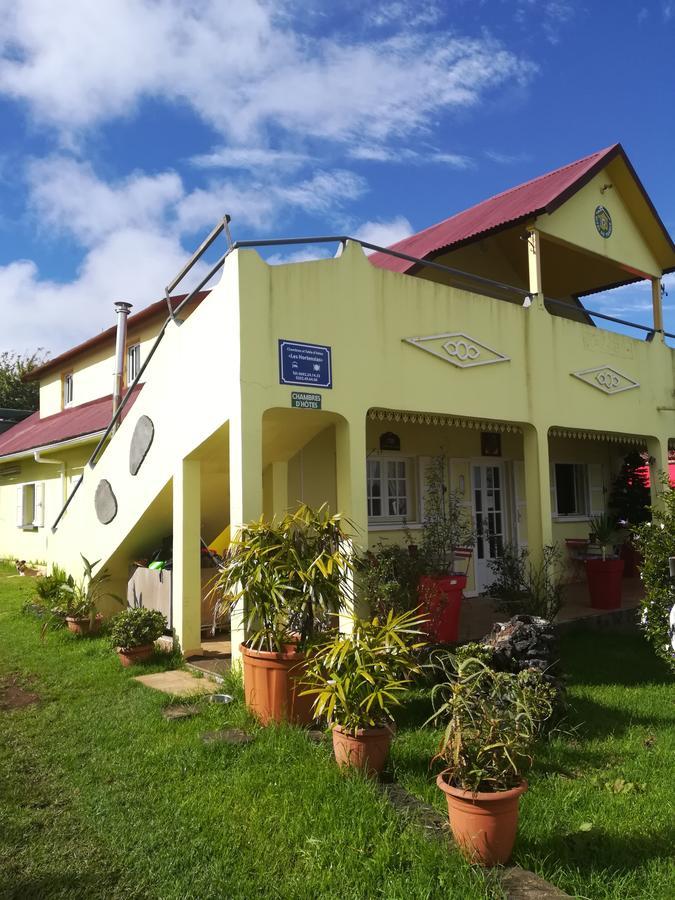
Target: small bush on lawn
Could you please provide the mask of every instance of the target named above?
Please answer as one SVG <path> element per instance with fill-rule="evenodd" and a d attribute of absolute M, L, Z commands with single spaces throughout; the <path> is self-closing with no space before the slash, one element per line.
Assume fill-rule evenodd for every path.
<path fill-rule="evenodd" d="M 664 489 L 659 504 L 651 508 L 652 521 L 643 524 L 634 530 L 637 546 L 643 557 L 640 569 L 645 591 L 641 606 L 643 630 L 660 657 L 675 671 L 675 651 L 673 647 L 674 625 L 670 622 L 671 610 L 675 602 L 675 591 L 669 577 L 669 557 L 675 556 L 675 492 L 664 477 Z"/>
<path fill-rule="evenodd" d="M 110 634 L 113 645 L 125 649 L 130 649 L 154 643 L 168 628 L 167 620 L 161 612 L 141 607 L 127 609 L 113 618 Z"/>

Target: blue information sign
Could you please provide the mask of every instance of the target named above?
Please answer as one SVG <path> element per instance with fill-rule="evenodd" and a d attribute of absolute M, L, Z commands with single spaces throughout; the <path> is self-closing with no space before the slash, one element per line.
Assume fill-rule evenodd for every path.
<path fill-rule="evenodd" d="M 296 385 L 311 385 L 317 387 L 332 388 L 332 370 L 331 347 L 279 339 L 279 376 L 281 384 Z"/>

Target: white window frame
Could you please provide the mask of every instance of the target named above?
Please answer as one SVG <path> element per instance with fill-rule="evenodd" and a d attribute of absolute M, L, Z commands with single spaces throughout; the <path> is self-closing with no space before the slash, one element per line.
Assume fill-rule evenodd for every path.
<path fill-rule="evenodd" d="M 63 407 L 67 408 L 73 405 L 74 393 L 74 385 L 73 372 L 64 374 L 63 378 L 62 387 Z"/>
<path fill-rule="evenodd" d="M 590 479 L 589 464 L 584 462 L 572 461 L 557 461 L 551 463 L 552 469 L 552 479 L 551 488 L 553 512 L 553 517 L 561 521 L 568 522 L 577 522 L 590 521 L 592 514 L 591 492 Z M 558 503 L 556 468 L 558 466 L 570 466 L 574 469 L 575 487 L 575 500 L 578 495 L 576 480 L 578 468 L 583 469 L 584 475 L 584 495 L 586 506 L 586 512 L 563 513 L 559 512 Z"/>
<path fill-rule="evenodd" d="M 44 526 L 44 482 L 31 482 L 17 485 L 17 527 L 23 530 L 34 530 Z"/>
<path fill-rule="evenodd" d="M 373 515 L 369 512 L 368 519 L 369 524 L 375 527 L 383 525 L 394 525 L 399 526 L 404 523 L 415 521 L 416 511 L 414 507 L 413 483 L 414 471 L 414 460 L 409 457 L 405 457 L 398 454 L 379 454 L 369 456 L 366 461 L 367 499 L 368 506 L 370 506 L 370 499 L 368 484 L 370 480 L 369 471 L 371 464 L 378 463 L 385 468 L 389 463 L 403 463 L 405 467 L 404 472 L 404 480 L 406 491 L 407 511 L 406 515 L 391 515 L 387 514 Z M 380 478 L 381 492 L 380 498 L 383 510 L 388 509 L 389 500 L 388 491 L 388 475 L 381 470 Z"/>
<path fill-rule="evenodd" d="M 141 361 L 141 356 L 140 351 L 141 345 L 139 341 L 127 347 L 127 383 L 130 384 L 134 381 L 140 371 Z"/>

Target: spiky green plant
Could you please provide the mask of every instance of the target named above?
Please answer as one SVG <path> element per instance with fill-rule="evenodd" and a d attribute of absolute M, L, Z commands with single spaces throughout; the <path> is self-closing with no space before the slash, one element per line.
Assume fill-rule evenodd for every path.
<path fill-rule="evenodd" d="M 353 632 L 339 635 L 313 649 L 302 679 L 306 688 L 302 694 L 316 696 L 313 706 L 316 717 L 325 720 L 329 726 L 338 725 L 353 733 L 362 728 L 383 726 L 392 723 L 395 710 L 410 692 L 413 675 L 421 672 L 417 653 L 426 643 L 417 639 L 424 618 L 415 611 L 408 611 L 395 616 L 391 609 L 386 618 L 367 620 L 353 618 Z"/>
<path fill-rule="evenodd" d="M 223 560 L 214 588 L 217 598 L 217 616 L 224 610 L 233 612 L 241 599 L 244 603 L 245 622 L 249 636 L 247 645 L 254 649 L 280 652 L 293 640 L 302 648 L 316 631 L 329 625 L 332 616 L 354 599 L 352 582 L 354 566 L 350 537 L 345 528 L 345 518 L 338 514 L 332 516 L 326 504 L 315 510 L 304 504 L 282 517 L 268 521 L 262 518 L 242 528 Z"/>

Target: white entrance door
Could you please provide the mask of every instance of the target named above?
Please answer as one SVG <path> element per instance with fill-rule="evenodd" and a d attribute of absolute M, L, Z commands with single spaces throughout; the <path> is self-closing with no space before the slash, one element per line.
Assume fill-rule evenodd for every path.
<path fill-rule="evenodd" d="M 481 462 L 472 463 L 472 487 L 474 518 L 477 533 L 475 555 L 476 590 L 483 591 L 495 578 L 489 567 L 489 562 L 501 556 L 508 539 L 508 523 L 506 509 L 506 495 L 503 464 L 494 462 Z"/>

